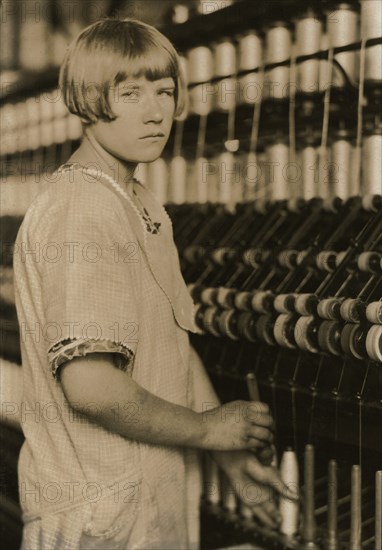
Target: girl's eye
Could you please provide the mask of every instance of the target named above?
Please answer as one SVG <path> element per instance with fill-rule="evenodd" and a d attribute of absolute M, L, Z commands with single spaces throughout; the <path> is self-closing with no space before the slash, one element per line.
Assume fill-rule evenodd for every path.
<path fill-rule="evenodd" d="M 123 97 L 132 97 L 137 95 L 138 94 L 137 90 L 129 90 L 131 91 L 127 91 L 123 93 L 122 94 Z"/>
<path fill-rule="evenodd" d="M 174 97 L 175 90 L 173 89 L 167 89 L 165 90 L 161 90 L 160 89 L 159 94 L 163 95 L 163 94 L 168 96 L 170 97 Z"/>

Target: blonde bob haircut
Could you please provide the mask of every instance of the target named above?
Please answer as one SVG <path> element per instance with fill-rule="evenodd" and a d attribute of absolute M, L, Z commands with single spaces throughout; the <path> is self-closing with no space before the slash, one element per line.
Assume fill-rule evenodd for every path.
<path fill-rule="evenodd" d="M 175 86 L 175 117 L 180 116 L 185 108 L 187 90 L 178 55 L 174 47 L 166 37 L 155 28 L 138 20 L 106 18 L 98 21 L 84 29 L 70 45 L 61 67 L 59 79 L 59 84 L 63 99 L 70 112 L 80 117 L 84 123 L 91 124 L 99 120 L 110 121 L 117 119 L 109 103 L 110 90 L 128 78 L 146 77 L 150 82 L 172 76 Z"/>

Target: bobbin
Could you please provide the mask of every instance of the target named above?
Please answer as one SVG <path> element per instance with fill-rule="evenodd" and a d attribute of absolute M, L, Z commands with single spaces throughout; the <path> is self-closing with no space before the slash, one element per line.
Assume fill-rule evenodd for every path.
<path fill-rule="evenodd" d="M 249 341 L 254 342 L 258 339 L 256 332 L 256 318 L 253 313 L 248 311 L 249 312 L 241 312 L 237 319 L 237 328 L 238 334 Z"/>
<path fill-rule="evenodd" d="M 318 329 L 317 337 L 319 346 L 323 351 L 328 352 L 336 356 L 341 355 L 342 350 L 340 342 L 341 340 L 341 324 L 336 321 L 323 321 L 320 325 Z"/>
<path fill-rule="evenodd" d="M 274 325 L 274 337 L 276 341 L 280 346 L 289 348 L 293 349 L 296 348 L 296 342 L 294 332 L 294 328 L 296 321 L 296 316 L 292 314 L 280 314 L 276 319 Z"/>
<path fill-rule="evenodd" d="M 253 293 L 246 291 L 240 291 L 235 294 L 234 299 L 234 304 L 237 309 L 243 311 L 252 311 L 252 307 L 251 302 Z"/>
<path fill-rule="evenodd" d="M 317 326 L 316 321 L 313 315 L 309 315 L 300 317 L 296 322 L 294 329 L 294 337 L 298 347 L 303 350 L 313 353 L 317 353 L 319 349 L 317 337 Z"/>
<path fill-rule="evenodd" d="M 366 317 L 371 323 L 378 324 L 382 324 L 382 301 L 377 301 L 379 302 L 372 302 L 367 305 L 366 310 Z"/>
<path fill-rule="evenodd" d="M 255 324 L 255 328 L 258 339 L 264 342 L 269 345 L 275 345 L 275 340 L 273 332 L 274 323 L 274 319 L 272 315 L 268 314 L 263 314 L 265 315 L 260 315 Z"/>
<path fill-rule="evenodd" d="M 373 325 L 369 330 L 366 337 L 366 349 L 369 357 L 373 360 L 378 362 L 382 362 L 382 325 Z"/>
<path fill-rule="evenodd" d="M 226 309 L 222 311 L 217 315 L 217 323 L 221 332 L 223 336 L 229 337 L 232 340 L 238 340 L 237 317 L 237 312 L 233 309 Z"/>
<path fill-rule="evenodd" d="M 219 308 L 211 306 L 206 308 L 203 313 L 202 325 L 205 331 L 206 331 L 217 337 L 221 337 L 221 334 L 219 330 L 219 326 L 217 322 L 217 316 L 219 313 Z"/>
<path fill-rule="evenodd" d="M 235 297 L 237 293 L 238 292 L 234 289 L 227 288 L 223 287 L 218 287 L 215 300 L 217 304 L 221 307 L 225 309 L 229 309 L 234 307 L 235 305 Z"/>

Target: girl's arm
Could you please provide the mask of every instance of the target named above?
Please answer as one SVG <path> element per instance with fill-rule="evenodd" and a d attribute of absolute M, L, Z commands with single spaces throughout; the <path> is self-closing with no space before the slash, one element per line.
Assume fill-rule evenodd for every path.
<path fill-rule="evenodd" d="M 212 450 L 254 449 L 268 445 L 272 438 L 272 418 L 266 404 L 239 401 L 216 407 L 217 401 L 206 406 L 204 411 L 198 412 L 166 401 L 145 390 L 130 377 L 115 367 L 111 353 L 94 353 L 69 361 L 61 367 L 61 383 L 68 402 L 74 409 L 105 428 L 124 437 L 155 444 L 184 446 Z"/>

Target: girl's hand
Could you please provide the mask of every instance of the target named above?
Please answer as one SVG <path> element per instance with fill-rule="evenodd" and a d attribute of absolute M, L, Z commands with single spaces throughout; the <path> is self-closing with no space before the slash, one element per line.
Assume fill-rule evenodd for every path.
<path fill-rule="evenodd" d="M 269 446 L 273 440 L 273 420 L 268 405 L 260 402 L 244 401 L 233 401 L 222 406 L 211 409 L 206 408 L 201 414 L 203 420 L 206 424 L 206 431 L 205 440 L 203 447 L 210 450 L 252 450 L 257 452 L 258 450 Z"/>
<path fill-rule="evenodd" d="M 275 492 L 282 494 L 287 494 L 287 488 L 281 479 L 278 470 L 272 467 L 262 465 L 252 453 L 247 451 L 215 451 L 210 453 L 213 458 L 226 474 L 230 482 L 241 502 L 251 509 L 254 515 L 265 525 L 273 529 L 277 528 L 281 520 L 277 507 L 275 497 Z"/>

